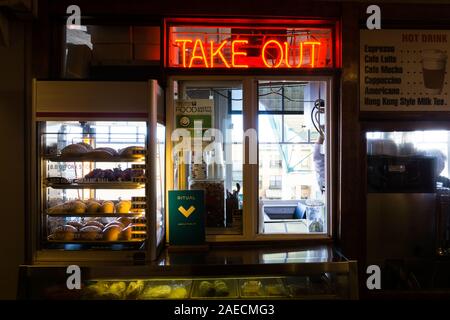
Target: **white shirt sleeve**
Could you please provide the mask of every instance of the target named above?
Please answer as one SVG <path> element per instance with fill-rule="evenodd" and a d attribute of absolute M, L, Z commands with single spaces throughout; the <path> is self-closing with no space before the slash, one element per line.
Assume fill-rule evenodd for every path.
<path fill-rule="evenodd" d="M 317 180 L 319 186 L 322 191 L 325 187 L 325 156 L 320 151 L 321 145 L 319 144 L 315 144 L 314 147 L 313 157 L 315 168 Z"/>

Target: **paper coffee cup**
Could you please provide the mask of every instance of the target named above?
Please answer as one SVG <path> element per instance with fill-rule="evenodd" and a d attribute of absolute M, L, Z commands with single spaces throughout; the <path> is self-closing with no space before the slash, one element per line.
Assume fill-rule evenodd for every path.
<path fill-rule="evenodd" d="M 432 94 L 440 94 L 443 88 L 446 69 L 447 56 L 446 53 L 440 50 L 424 50 L 422 53 L 422 69 L 423 73 L 424 85 L 427 91 Z"/>

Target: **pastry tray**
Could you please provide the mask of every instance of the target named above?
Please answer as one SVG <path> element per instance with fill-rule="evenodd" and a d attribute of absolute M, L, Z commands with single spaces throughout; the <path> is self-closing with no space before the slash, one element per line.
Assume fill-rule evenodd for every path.
<path fill-rule="evenodd" d="M 95 159 L 81 156 L 77 157 L 48 155 L 43 155 L 42 158 L 49 161 L 56 162 L 145 162 L 145 155 L 141 155 L 137 157 L 125 157 L 115 156 L 103 159 Z"/>
<path fill-rule="evenodd" d="M 85 183 L 81 182 L 75 183 L 61 184 L 49 183 L 45 184 L 46 187 L 50 187 L 54 189 L 141 189 L 145 187 L 145 183 L 128 182 L 116 181 L 112 181 L 108 182 L 93 182 Z"/>
<path fill-rule="evenodd" d="M 100 217 L 98 218 L 107 217 L 129 217 L 144 216 L 145 212 L 140 212 L 120 213 L 53 213 L 45 212 L 46 215 L 54 217 Z"/>

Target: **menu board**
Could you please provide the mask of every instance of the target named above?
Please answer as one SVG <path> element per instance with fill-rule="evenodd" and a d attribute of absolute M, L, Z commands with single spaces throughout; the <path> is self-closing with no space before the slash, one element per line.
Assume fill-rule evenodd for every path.
<path fill-rule="evenodd" d="M 450 91 L 449 84 L 449 72 L 448 55 L 450 48 L 450 30 L 360 30 L 360 111 L 446 111 L 450 110 L 448 103 Z"/>

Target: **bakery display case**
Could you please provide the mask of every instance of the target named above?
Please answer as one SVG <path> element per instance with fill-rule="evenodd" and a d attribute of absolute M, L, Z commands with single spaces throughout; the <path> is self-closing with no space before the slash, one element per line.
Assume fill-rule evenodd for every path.
<path fill-rule="evenodd" d="M 327 246 L 300 248 L 234 248 L 230 247 L 203 252 L 177 253 L 165 250 L 158 259 L 145 266 L 128 266 L 106 265 L 91 267 L 82 267 L 81 272 L 82 278 L 80 290 L 68 290 L 66 283 L 67 275 L 65 266 L 58 267 L 40 266 L 22 266 L 20 270 L 21 287 L 20 298 L 29 299 L 71 299 L 102 300 L 145 300 L 162 299 L 207 300 L 237 299 L 248 300 L 256 299 L 297 300 L 307 299 L 312 300 L 325 299 L 329 300 L 358 298 L 357 262 L 347 259 L 331 247 Z"/>
<path fill-rule="evenodd" d="M 34 204 L 32 210 L 30 230 L 32 249 L 30 260 L 34 262 L 75 260 L 89 262 L 111 260 L 142 262 L 155 259 L 158 251 L 162 248 L 165 230 L 164 211 L 164 147 L 165 125 L 156 115 L 162 108 L 162 93 L 156 81 L 129 83 L 108 82 L 34 81 L 34 128 L 35 136 L 33 170 L 36 180 L 33 184 Z"/>
<path fill-rule="evenodd" d="M 146 140 L 147 126 L 146 122 L 108 121 L 48 121 L 39 123 L 41 164 L 40 171 L 41 198 L 40 207 L 42 214 L 42 247 L 47 248 L 65 248 L 69 245 L 93 249 L 120 244 L 123 249 L 128 248 L 139 249 L 147 237 L 146 222 Z"/>

